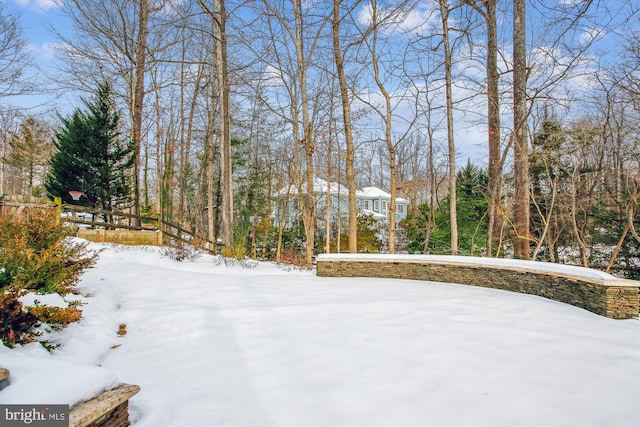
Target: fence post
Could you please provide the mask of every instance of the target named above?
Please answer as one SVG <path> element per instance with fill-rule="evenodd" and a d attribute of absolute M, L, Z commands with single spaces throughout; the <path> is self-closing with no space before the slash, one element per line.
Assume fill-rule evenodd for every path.
<path fill-rule="evenodd" d="M 62 205 L 62 201 L 61 197 L 55 197 L 54 199 L 54 203 L 56 206 L 56 214 L 57 212 L 56 219 L 56 225 L 59 225 L 61 220 L 62 211 L 63 211 Z"/>

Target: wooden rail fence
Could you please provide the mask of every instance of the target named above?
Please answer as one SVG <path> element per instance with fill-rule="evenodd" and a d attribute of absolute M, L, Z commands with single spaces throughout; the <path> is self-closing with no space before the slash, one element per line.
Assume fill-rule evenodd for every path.
<path fill-rule="evenodd" d="M 32 209 L 57 209 L 60 213 L 63 221 L 74 225 L 77 229 L 82 226 L 107 230 L 121 230 L 151 232 L 162 231 L 162 244 L 169 246 L 179 247 L 184 244 L 188 244 L 198 249 L 206 250 L 211 253 L 217 253 L 220 245 L 209 240 L 204 236 L 182 226 L 157 217 L 145 216 L 138 216 L 131 213 L 119 211 L 110 211 L 94 208 L 69 204 L 63 204 L 60 199 L 49 201 L 45 199 L 38 199 L 31 201 L 4 200 L 0 197 L 0 212 L 17 217 Z M 91 220 L 86 217 L 91 214 Z"/>

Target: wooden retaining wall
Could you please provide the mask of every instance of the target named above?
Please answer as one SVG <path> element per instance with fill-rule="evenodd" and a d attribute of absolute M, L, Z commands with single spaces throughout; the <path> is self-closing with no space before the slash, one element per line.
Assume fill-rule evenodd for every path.
<path fill-rule="evenodd" d="M 599 271 L 575 266 L 562 266 L 546 263 L 516 260 L 500 260 L 472 257 L 457 257 L 413 255 L 323 254 L 317 257 L 317 275 L 331 277 L 375 277 L 409 279 L 453 283 L 499 289 L 540 296 L 561 302 L 571 304 L 610 318 L 623 319 L 638 317 L 640 281 L 620 279 Z"/>
<path fill-rule="evenodd" d="M 77 236 L 94 242 L 102 242 L 117 243 L 127 245 L 145 245 L 162 246 L 163 242 L 163 235 L 162 231 L 143 231 L 121 230 L 87 229 L 89 230 L 77 229 Z"/>

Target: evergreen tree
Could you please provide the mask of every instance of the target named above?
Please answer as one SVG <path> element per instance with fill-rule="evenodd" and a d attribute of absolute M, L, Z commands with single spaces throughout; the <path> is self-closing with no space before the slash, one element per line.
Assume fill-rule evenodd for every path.
<path fill-rule="evenodd" d="M 569 198 L 572 191 L 570 187 L 571 180 L 570 165 L 566 164 L 563 154 L 571 149 L 567 145 L 566 132 L 555 118 L 548 117 L 545 110 L 545 116 L 540 129 L 533 138 L 533 148 L 529 155 L 529 168 L 531 187 L 531 235 L 544 241 L 540 248 L 534 250 L 534 258 L 546 261 L 559 262 L 559 246 L 571 245 L 571 227 L 568 213 L 570 202 Z"/>
<path fill-rule="evenodd" d="M 459 239 L 459 255 L 481 255 L 486 241 L 488 229 L 488 203 L 487 199 L 488 179 L 486 172 L 468 162 L 464 169 L 459 171 L 456 177 L 457 215 Z M 432 230 L 429 246 L 431 254 L 451 254 L 450 242 L 451 230 L 449 212 L 449 197 L 447 195 L 437 207 L 435 215 L 436 228 Z M 409 239 L 409 251 L 415 253 L 423 250 L 428 211 L 428 204 L 419 205 L 418 215 L 414 216 L 409 215 L 407 221 L 407 235 Z"/>
<path fill-rule="evenodd" d="M 86 110 L 77 109 L 69 118 L 62 118 L 62 127 L 55 133 L 54 144 L 56 151 L 51 160 L 50 169 L 45 186 L 50 197 L 61 197 L 64 202 L 98 207 L 107 210 L 125 207 L 130 202 L 131 184 L 131 172 L 134 160 L 133 146 L 123 141 L 119 132 L 119 114 L 111 97 L 111 90 L 108 83 L 99 85 L 95 98 L 84 102 Z M 78 202 L 72 202 L 69 190 L 83 191 L 83 196 Z"/>
<path fill-rule="evenodd" d="M 47 124 L 33 117 L 28 117 L 21 123 L 18 132 L 10 134 L 8 151 L 4 157 L 0 160 L 15 170 L 15 174 L 19 177 L 22 185 L 22 193 L 30 195 L 41 195 L 41 186 L 52 150 L 50 131 Z"/>

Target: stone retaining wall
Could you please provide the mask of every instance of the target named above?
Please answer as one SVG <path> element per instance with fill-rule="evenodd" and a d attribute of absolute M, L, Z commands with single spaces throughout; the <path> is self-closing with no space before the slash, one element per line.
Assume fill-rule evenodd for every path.
<path fill-rule="evenodd" d="M 140 391 L 140 387 L 136 385 L 122 384 L 114 389 L 105 392 L 94 398 L 79 404 L 71 408 L 69 415 L 70 423 L 70 427 L 125 427 L 130 425 L 129 421 L 128 404 L 129 399 Z"/>
<path fill-rule="evenodd" d="M 640 287 L 640 281 L 619 279 L 594 270 L 577 267 L 570 267 L 563 271 L 548 264 L 513 260 L 502 260 L 503 265 L 493 260 L 483 265 L 481 258 L 451 257 L 412 256 L 408 255 L 368 256 L 364 254 L 322 254 L 317 257 L 317 275 L 332 277 L 371 277 L 411 279 L 462 284 L 499 289 L 540 296 L 561 302 L 571 304 L 610 318 L 623 319 L 637 317 L 639 308 L 638 292 Z"/>

